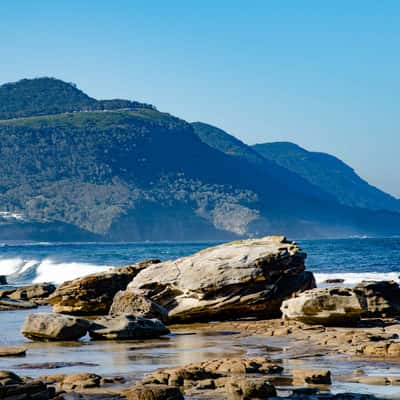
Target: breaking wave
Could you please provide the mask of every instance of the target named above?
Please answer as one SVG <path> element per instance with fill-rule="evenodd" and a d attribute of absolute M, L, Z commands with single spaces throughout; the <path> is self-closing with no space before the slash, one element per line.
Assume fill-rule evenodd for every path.
<path fill-rule="evenodd" d="M 314 273 L 315 278 L 318 286 L 326 284 L 326 280 L 338 279 L 342 279 L 345 281 L 341 284 L 348 286 L 352 286 L 362 281 L 373 281 L 392 280 L 400 283 L 400 272 L 362 272 L 354 273 L 344 272 L 346 273 L 340 272 L 342 273 Z"/>
<path fill-rule="evenodd" d="M 57 262 L 51 259 L 37 260 L 34 259 L 26 260 L 22 258 L 11 258 L 7 259 L 0 259 L 0 275 L 6 275 L 8 283 L 17 285 L 30 283 L 51 282 L 57 284 L 86 275 L 107 270 L 113 267 L 108 265 L 97 265 L 88 263 L 72 262 Z"/>

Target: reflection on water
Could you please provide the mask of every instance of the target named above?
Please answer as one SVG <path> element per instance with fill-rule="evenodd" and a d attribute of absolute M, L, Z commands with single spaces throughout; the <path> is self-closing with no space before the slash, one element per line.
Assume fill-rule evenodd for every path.
<path fill-rule="evenodd" d="M 20 311 L 16 312 L 0 312 L 0 326 L 3 328 L 0 333 L 0 345 L 13 345 L 24 346 L 28 348 L 27 355 L 23 360 L 23 364 L 58 363 L 91 363 L 96 365 L 83 367 L 79 366 L 73 366 L 48 370 L 44 369 L 21 368 L 17 366 L 22 364 L 21 359 L 0 359 L 0 369 L 9 369 L 21 375 L 38 376 L 50 373 L 73 373 L 85 371 L 104 375 L 127 375 L 134 379 L 141 379 L 143 375 L 156 369 L 170 367 L 214 358 L 243 355 L 244 351 L 237 337 L 231 333 L 209 332 L 197 332 L 189 330 L 174 331 L 173 335 L 163 338 L 145 341 L 109 341 L 95 342 L 85 338 L 79 342 L 52 342 L 48 343 L 30 342 L 21 335 L 19 331 L 25 317 L 33 311 Z"/>
<path fill-rule="evenodd" d="M 133 381 L 142 379 L 144 375 L 157 369 L 171 367 L 211 359 L 227 357 L 264 355 L 282 364 L 286 372 L 293 368 L 318 369 L 328 369 L 332 372 L 333 382 L 331 389 L 335 393 L 349 391 L 372 394 L 394 398 L 400 393 L 398 386 L 386 386 L 364 385 L 337 381 L 339 377 L 352 375 L 353 371 L 361 369 L 367 374 L 388 375 L 400 375 L 400 367 L 399 363 L 377 362 L 352 359 L 348 356 L 335 354 L 319 355 L 311 348 L 304 348 L 304 344 L 297 344 L 286 337 L 272 337 L 240 336 L 232 332 L 220 332 L 215 330 L 215 324 L 211 324 L 207 332 L 195 326 L 179 327 L 172 327 L 173 334 L 165 338 L 146 341 L 129 341 L 125 342 L 109 341 L 94 342 L 87 337 L 80 342 L 48 343 L 30 342 L 19 333 L 25 316 L 32 312 L 32 310 L 13 312 L 0 312 L 0 346 L 24 346 L 28 349 L 26 358 L 0 358 L 0 369 L 12 370 L 18 374 L 35 377 L 50 374 L 91 372 L 104 376 L 123 375 L 129 385 Z M 58 369 L 48 369 L 38 368 L 43 364 L 57 363 Z M 288 382 L 285 376 L 275 382 L 281 386 L 286 386 Z M 74 363 L 87 363 L 92 365 L 74 365 Z M 72 366 L 63 367 L 61 363 Z M 38 364 L 35 369 L 32 364 Z"/>

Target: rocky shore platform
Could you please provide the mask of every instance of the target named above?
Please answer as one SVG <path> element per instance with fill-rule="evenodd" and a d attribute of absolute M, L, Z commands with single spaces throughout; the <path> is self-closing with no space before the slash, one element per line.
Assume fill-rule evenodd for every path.
<path fill-rule="evenodd" d="M 191 256 L 169 261 L 150 260 L 65 282 L 57 288 L 49 284 L 41 284 L 0 292 L 0 323 L 5 324 L 5 318 L 14 318 L 8 332 L 0 333 L 0 341 L 13 344 L 0 347 L 0 399 L 14 400 L 33 399 L 65 399 L 191 400 L 302 399 L 400 399 L 400 289 L 396 282 L 363 282 L 352 288 L 337 286 L 337 282 L 322 288 L 316 288 L 315 279 L 305 266 L 306 255 L 296 244 L 281 237 L 266 237 L 228 243 L 201 251 Z"/>

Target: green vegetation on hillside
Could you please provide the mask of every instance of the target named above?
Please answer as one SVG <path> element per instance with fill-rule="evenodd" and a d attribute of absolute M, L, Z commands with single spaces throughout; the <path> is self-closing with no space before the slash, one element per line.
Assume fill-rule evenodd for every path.
<path fill-rule="evenodd" d="M 26 79 L 13 83 L 8 83 L 0 86 L 0 119 L 7 119 L 24 117 L 65 113 L 83 111 L 96 111 L 122 109 L 153 108 L 153 106 L 132 101 L 115 99 L 116 100 L 105 100 L 99 101 L 88 96 L 71 83 L 67 83 L 53 78 L 39 78 L 37 79 Z"/>

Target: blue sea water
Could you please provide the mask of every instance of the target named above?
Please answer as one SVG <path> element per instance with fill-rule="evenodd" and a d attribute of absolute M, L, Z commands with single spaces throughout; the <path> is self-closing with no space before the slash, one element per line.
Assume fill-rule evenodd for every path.
<path fill-rule="evenodd" d="M 127 265 L 143 259 L 156 258 L 163 260 L 172 259 L 192 254 L 204 248 L 219 244 L 215 242 L 168 242 L 152 243 L 0 243 L 0 275 L 6 275 L 10 284 L 20 285 L 32 282 L 53 282 L 58 283 L 90 273 L 106 269 L 115 266 Z M 350 285 L 365 279 L 393 279 L 399 282 L 400 268 L 400 238 L 349 238 L 351 239 L 317 240 L 306 240 L 297 242 L 308 255 L 306 264 L 308 269 L 315 273 L 317 282 L 321 283 L 328 278 L 338 278 L 345 279 L 345 283 Z"/>

